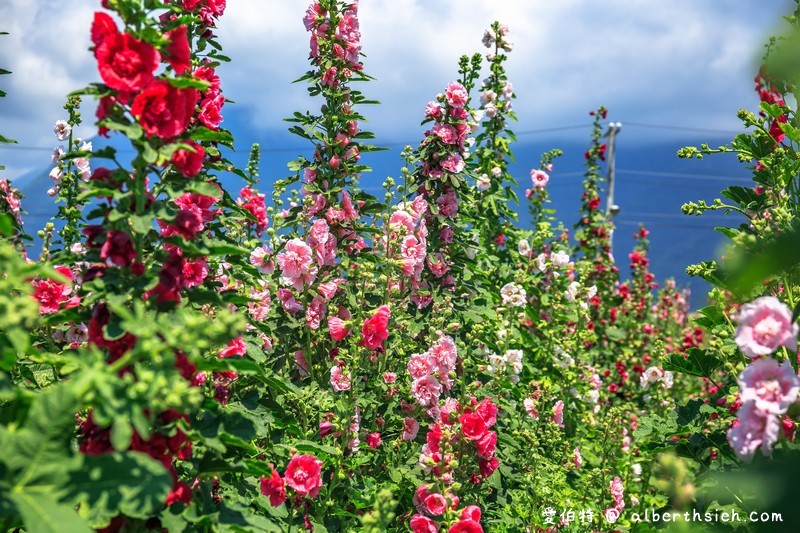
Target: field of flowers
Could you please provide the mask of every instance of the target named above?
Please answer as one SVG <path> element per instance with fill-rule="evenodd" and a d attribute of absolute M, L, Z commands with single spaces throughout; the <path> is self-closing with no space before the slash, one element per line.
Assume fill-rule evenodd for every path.
<path fill-rule="evenodd" d="M 592 111 L 580 212 L 560 222 L 548 201 L 548 183 L 561 151 L 543 153 L 523 199 L 511 174 L 515 90 L 504 69 L 513 49 L 508 27 L 496 21 L 484 32 L 485 55 L 465 56 L 454 66 L 453 80 L 419 107 L 420 143 L 405 150 L 400 180 L 386 179 L 382 198 L 361 190 L 362 154 L 380 149 L 363 125 L 371 104 L 356 87 L 372 78 L 363 69 L 357 2 L 318 0 L 297 16 L 309 34 L 309 67 L 299 79 L 319 106 L 290 115 L 290 130 L 308 144 L 308 155 L 289 162 L 286 179 L 259 184 L 259 146 L 253 146 L 248 166 L 238 169 L 229 159 L 235 136 L 219 125 L 228 105 L 217 68 L 228 59 L 214 33 L 226 0 L 103 0 L 90 29 L 98 81 L 68 95 L 65 118 L 55 123 L 51 195 L 59 208 L 57 219 L 39 233 L 44 247 L 36 259 L 20 219 L 24 203 L 7 179 L 0 183 L 0 531 L 54 532 L 113 531 L 413 531 L 419 533 L 642 531 L 796 531 L 800 521 L 790 495 L 800 470 L 795 433 L 800 380 L 798 376 L 800 125 L 797 115 L 796 39 L 772 39 L 755 82 L 761 103 L 758 113 L 740 111 L 744 132 L 726 146 L 685 148 L 678 155 L 692 159 L 733 151 L 753 176 L 752 186 L 729 186 L 714 203 L 688 202 L 687 216 L 714 210 L 743 214 L 748 222 L 721 230 L 731 241 L 724 257 L 687 268 L 713 284 L 706 307 L 690 315 L 686 296 L 671 280 L 657 281 L 649 270 L 647 228 L 637 230 L 623 259 L 611 257 L 612 218 L 605 208 L 605 107 Z M 94 147 L 73 135 L 82 99 L 96 99 L 98 135 L 127 139 L 133 152 Z M 530 228 L 516 222 L 521 203 L 532 215 Z M 231 192 L 220 185 L 222 176 L 235 176 L 241 184 Z"/>

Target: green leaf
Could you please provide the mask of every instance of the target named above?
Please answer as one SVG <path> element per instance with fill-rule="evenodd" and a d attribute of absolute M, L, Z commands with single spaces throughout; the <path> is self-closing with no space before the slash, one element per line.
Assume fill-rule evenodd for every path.
<path fill-rule="evenodd" d="M 160 462 L 141 452 L 115 452 L 97 456 L 83 456 L 81 462 L 70 474 L 67 498 L 83 506 L 87 506 L 94 512 L 114 516 L 121 513 L 131 517 L 144 519 L 156 514 L 164 507 L 164 503 L 173 485 L 172 477 Z"/>
<path fill-rule="evenodd" d="M 212 130 L 205 127 L 199 126 L 192 131 L 189 136 L 191 140 L 200 141 L 213 141 L 227 143 L 233 143 L 233 137 L 231 133 L 226 130 Z"/>
<path fill-rule="evenodd" d="M 207 81 L 192 77 L 177 77 L 173 78 L 167 78 L 168 83 L 174 87 L 179 89 L 190 88 L 201 90 L 201 91 L 207 89 L 211 84 Z"/>
<path fill-rule="evenodd" d="M 677 353 L 671 354 L 663 364 L 663 369 L 701 377 L 711 377 L 713 372 L 718 368 L 722 366 L 722 361 L 713 356 L 709 355 L 706 351 L 695 348 L 690 348 L 687 352 L 687 357 Z"/>
<path fill-rule="evenodd" d="M 56 495 L 44 492 L 12 492 L 6 495 L 13 503 L 20 514 L 25 524 L 25 529 L 30 533 L 60 533 L 65 531 L 79 533 L 92 531 L 88 523 L 79 516 L 71 505 L 65 505 L 58 502 Z"/>

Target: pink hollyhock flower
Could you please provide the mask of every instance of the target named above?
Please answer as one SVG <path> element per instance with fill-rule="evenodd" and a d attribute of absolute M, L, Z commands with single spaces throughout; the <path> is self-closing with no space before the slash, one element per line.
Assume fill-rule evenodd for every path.
<path fill-rule="evenodd" d="M 442 124 L 438 123 L 432 128 L 431 133 L 439 137 L 444 144 L 452 145 L 457 144 L 458 140 L 458 133 L 454 127 L 448 124 Z"/>
<path fill-rule="evenodd" d="M 326 299 L 324 300 L 330 301 L 334 297 L 338 290 L 339 284 L 344 281 L 341 279 L 335 279 L 330 281 L 320 284 L 317 289 L 320 295 L 321 295 Z"/>
<path fill-rule="evenodd" d="M 461 511 L 460 518 L 463 520 L 471 520 L 477 522 L 479 522 L 481 518 L 481 508 L 475 505 L 471 505 L 466 507 Z"/>
<path fill-rule="evenodd" d="M 457 154 L 451 154 L 443 161 L 441 165 L 443 169 L 449 171 L 450 173 L 457 174 L 463 171 L 465 167 L 465 163 L 461 155 Z"/>
<path fill-rule="evenodd" d="M 728 432 L 728 441 L 740 459 L 750 460 L 760 447 L 764 456 L 771 455 L 773 446 L 780 436 L 781 425 L 778 416 L 761 411 L 756 407 L 754 402 L 748 402 L 742 406 L 738 412 L 738 418 Z"/>
<path fill-rule="evenodd" d="M 207 97 L 202 100 L 200 104 L 200 112 L 197 118 L 204 125 L 210 129 L 215 130 L 219 129 L 219 123 L 223 121 L 221 114 L 221 109 L 225 102 L 225 98 L 220 94 L 211 97 Z"/>
<path fill-rule="evenodd" d="M 225 349 L 220 350 L 219 355 L 220 358 L 224 358 L 236 356 L 241 356 L 245 355 L 247 350 L 247 346 L 241 335 L 229 341 Z"/>
<path fill-rule="evenodd" d="M 785 413 L 789 406 L 797 400 L 800 389 L 800 378 L 794 372 L 790 363 L 786 360 L 782 365 L 772 358 L 762 358 L 751 363 L 739 376 L 740 398 L 743 403 L 752 401 L 758 409 L 764 412 L 778 414 Z"/>
<path fill-rule="evenodd" d="M 583 463 L 583 459 L 581 455 L 578 447 L 576 447 L 573 451 L 573 464 L 575 468 L 579 468 L 581 467 Z"/>
<path fill-rule="evenodd" d="M 277 261 L 283 277 L 284 282 L 291 285 L 298 290 L 303 290 L 304 283 L 312 283 L 316 276 L 316 268 L 312 264 L 313 259 L 312 254 L 312 249 L 304 242 L 301 239 L 295 238 L 288 241 L 283 251 L 277 255 Z"/>
<path fill-rule="evenodd" d="M 447 274 L 449 270 L 449 266 L 442 253 L 437 252 L 428 256 L 427 260 L 429 269 L 437 278 L 440 278 Z"/>
<path fill-rule="evenodd" d="M 412 394 L 418 403 L 422 406 L 427 407 L 432 405 L 437 402 L 442 390 L 442 385 L 432 376 L 428 375 L 428 376 L 414 380 L 412 384 Z"/>
<path fill-rule="evenodd" d="M 460 83 L 454 82 L 449 82 L 445 91 L 445 97 L 449 105 L 455 108 L 463 108 L 466 104 L 469 97 L 467 91 Z"/>
<path fill-rule="evenodd" d="M 528 415 L 535 420 L 538 420 L 539 416 L 538 412 L 535 407 L 535 401 L 531 398 L 526 398 L 523 402 L 524 407 Z"/>
<path fill-rule="evenodd" d="M 448 533 L 483 533 L 483 529 L 479 522 L 474 520 L 468 519 L 464 520 L 462 519 L 454 524 L 448 529 Z"/>
<path fill-rule="evenodd" d="M 307 361 L 302 350 L 294 352 L 294 361 L 298 368 L 299 374 L 302 376 L 309 376 L 309 366 Z"/>
<path fill-rule="evenodd" d="M 614 501 L 616 510 L 621 511 L 624 507 L 624 498 L 623 500 L 624 488 L 621 480 L 619 477 L 615 477 L 610 483 L 610 492 Z"/>
<path fill-rule="evenodd" d="M 534 188 L 544 188 L 548 183 L 549 179 L 549 175 L 545 172 L 541 170 L 535 169 L 530 172 L 532 181 Z"/>
<path fill-rule="evenodd" d="M 554 405 L 552 409 L 553 413 L 552 421 L 560 427 L 562 428 L 564 427 L 563 418 L 564 403 L 559 399 Z"/>
<path fill-rule="evenodd" d="M 459 418 L 459 423 L 461 424 L 462 436 L 467 439 L 477 441 L 481 439 L 487 432 L 486 423 L 480 415 L 476 413 L 469 413 L 467 414 L 462 414 Z"/>
<path fill-rule="evenodd" d="M 185 287 L 196 287 L 201 285 L 208 276 L 209 272 L 208 266 L 206 258 L 200 258 L 198 259 L 184 262 L 183 267 L 183 274 L 182 285 Z"/>
<path fill-rule="evenodd" d="M 270 498 L 270 504 L 274 507 L 280 506 L 286 499 L 286 490 L 284 481 L 277 472 L 273 469 L 271 477 L 261 477 L 260 482 L 260 489 L 262 494 Z"/>
<path fill-rule="evenodd" d="M 734 318 L 739 322 L 735 332 L 737 345 L 745 355 L 751 358 L 772 353 L 780 346 L 784 346 L 790 350 L 797 351 L 797 345 L 798 325 L 792 322 L 792 312 L 790 308 L 773 296 L 764 296 L 744 305 Z"/>
<path fill-rule="evenodd" d="M 315 296 L 309 305 L 306 311 L 306 323 L 308 327 L 315 330 L 319 328 L 321 321 L 325 315 L 326 307 L 325 299 L 320 296 Z"/>
<path fill-rule="evenodd" d="M 329 332 L 333 340 L 338 341 L 336 342 L 343 340 L 351 331 L 345 327 L 345 322 L 340 318 L 336 316 L 332 316 L 328 318 L 328 324 Z"/>
<path fill-rule="evenodd" d="M 349 375 L 342 372 L 341 368 L 337 365 L 332 367 L 330 371 L 330 381 L 332 386 L 335 391 L 340 392 L 349 390 L 351 387 L 351 380 Z"/>
<path fill-rule="evenodd" d="M 426 118 L 431 119 L 439 119 L 442 114 L 442 109 L 441 105 L 433 101 L 431 101 L 426 104 L 425 113 Z"/>
<path fill-rule="evenodd" d="M 361 344 L 372 350 L 383 349 L 383 341 L 388 338 L 388 326 L 390 313 L 390 309 L 388 305 L 383 305 L 376 310 L 372 317 L 366 320 L 362 327 L 362 333 L 363 339 Z"/>
<path fill-rule="evenodd" d="M 249 187 L 245 187 L 240 190 L 240 198 L 237 202 L 242 208 L 246 210 L 257 220 L 254 223 L 248 219 L 247 224 L 255 224 L 256 232 L 259 236 L 269 225 L 265 203 L 265 195 L 261 194 Z"/>
<path fill-rule="evenodd" d="M 376 449 L 381 446 L 382 440 L 379 432 L 376 432 L 365 435 L 365 440 L 368 446 L 373 449 Z"/>
<path fill-rule="evenodd" d="M 305 454 L 301 455 L 296 454 L 292 458 L 287 467 L 284 477 L 286 485 L 294 489 L 299 495 L 303 496 L 307 495 L 311 498 L 316 498 L 322 485 L 321 470 L 323 463 L 314 456 Z"/>
<path fill-rule="evenodd" d="M 429 518 L 417 513 L 411 519 L 409 524 L 413 533 L 438 533 L 438 528 L 435 522 Z"/>
<path fill-rule="evenodd" d="M 405 417 L 403 425 L 402 440 L 407 441 L 413 440 L 417 437 L 419 428 L 419 423 L 414 419 L 409 417 Z"/>
<path fill-rule="evenodd" d="M 69 284 L 50 279 L 43 280 L 34 280 L 32 283 L 34 289 L 33 296 L 39 303 L 39 314 L 50 314 L 58 312 L 61 304 L 68 301 L 68 295 L 72 293 L 72 288 Z M 71 270 L 65 266 L 55 267 L 56 271 L 70 281 L 74 280 Z"/>
<path fill-rule="evenodd" d="M 277 294 L 278 299 L 280 300 L 284 309 L 288 312 L 293 315 L 303 310 L 303 306 L 299 303 L 297 301 L 291 291 L 287 289 L 278 289 Z"/>
<path fill-rule="evenodd" d="M 443 515 L 447 507 L 447 499 L 441 494 L 437 493 L 433 493 L 426 496 L 424 500 L 425 509 L 426 509 L 428 513 L 434 516 L 438 516 Z"/>
<path fill-rule="evenodd" d="M 413 354 L 410 359 L 407 366 L 409 374 L 415 379 L 419 379 L 431 374 L 434 370 L 435 362 L 433 358 L 428 354 Z"/>
<path fill-rule="evenodd" d="M 249 260 L 250 264 L 258 268 L 259 272 L 263 274 L 271 274 L 274 269 L 274 262 L 268 258 L 272 252 L 267 246 L 259 246 L 251 252 Z"/>

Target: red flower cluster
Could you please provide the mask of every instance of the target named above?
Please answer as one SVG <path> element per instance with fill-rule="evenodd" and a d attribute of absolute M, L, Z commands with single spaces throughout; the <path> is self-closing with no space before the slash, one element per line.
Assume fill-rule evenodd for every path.
<path fill-rule="evenodd" d="M 270 498 L 271 506 L 279 506 L 287 499 L 286 486 L 292 488 L 298 496 L 303 497 L 316 498 L 322 486 L 321 472 L 323 463 L 314 456 L 306 454 L 301 455 L 295 454 L 288 464 L 283 478 L 273 469 L 271 477 L 261 477 L 261 493 Z"/>

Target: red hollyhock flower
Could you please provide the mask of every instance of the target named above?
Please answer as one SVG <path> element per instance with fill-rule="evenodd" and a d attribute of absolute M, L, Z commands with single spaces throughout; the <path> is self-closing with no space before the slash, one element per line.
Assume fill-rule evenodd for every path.
<path fill-rule="evenodd" d="M 164 80 L 156 80 L 151 83 L 140 93 L 134 98 L 131 110 L 133 115 L 138 119 L 148 137 L 172 138 L 181 134 L 185 131 L 194 112 L 198 98 L 198 92 L 194 89 L 189 88 L 179 89 L 174 87 Z"/>
<path fill-rule="evenodd" d="M 151 44 L 137 39 L 129 34 L 107 33 L 95 50 L 100 75 L 106 85 L 113 89 L 127 93 L 136 93 L 145 88 L 154 78 L 153 72 L 157 69 L 161 61 L 160 54 Z M 98 27 L 98 34 L 102 36 L 102 32 Z"/>
<path fill-rule="evenodd" d="M 227 346 L 219 352 L 219 357 L 224 358 L 236 356 L 242 356 L 246 354 L 247 347 L 244 341 L 240 335 L 234 339 L 228 342 Z"/>
<path fill-rule="evenodd" d="M 409 524 L 413 532 L 414 533 L 438 533 L 438 528 L 435 522 L 429 518 L 424 516 L 420 514 L 415 514 L 411 519 Z"/>
<path fill-rule="evenodd" d="M 119 32 L 114 20 L 107 14 L 102 12 L 95 12 L 93 21 L 91 27 L 91 40 L 95 47 L 98 47 L 108 36 L 118 34 Z"/>
<path fill-rule="evenodd" d="M 302 454 L 304 455 L 294 455 L 288 465 L 284 477 L 287 486 L 291 487 L 301 496 L 307 495 L 313 499 L 317 496 L 322 485 L 321 472 L 322 462 L 312 455 Z"/>
<path fill-rule="evenodd" d="M 485 422 L 487 428 L 491 428 L 496 422 L 496 417 L 498 410 L 497 406 L 493 402 L 491 398 L 484 398 L 475 409 L 475 412 L 478 413 Z"/>
<path fill-rule="evenodd" d="M 129 266 L 137 256 L 133 243 L 128 233 L 120 230 L 112 230 L 107 233 L 107 238 L 100 251 L 100 257 L 103 259 L 110 259 L 112 263 L 118 266 Z"/>
<path fill-rule="evenodd" d="M 221 94 L 203 99 L 200 105 L 200 113 L 198 116 L 199 121 L 207 127 L 214 130 L 219 129 L 219 123 L 222 122 L 221 109 L 223 107 L 225 99 Z"/>
<path fill-rule="evenodd" d="M 491 458 L 496 448 L 497 440 L 497 434 L 492 431 L 488 431 L 476 442 L 477 450 L 480 457 L 485 458 Z"/>
<path fill-rule="evenodd" d="M 187 483 L 180 481 L 176 481 L 174 488 L 169 494 L 165 502 L 168 507 L 174 503 L 183 503 L 187 505 L 191 503 L 192 495 L 191 487 Z"/>
<path fill-rule="evenodd" d="M 383 305 L 377 309 L 373 316 L 365 321 L 362 327 L 362 333 L 363 339 L 361 344 L 372 350 L 383 349 L 382 342 L 388 338 L 388 325 L 390 313 L 390 309 L 388 305 Z"/>
<path fill-rule="evenodd" d="M 185 140 L 181 142 L 190 146 L 194 149 L 192 150 L 182 148 L 175 151 L 170 161 L 179 172 L 185 177 L 189 178 L 197 175 L 202 169 L 205 158 L 205 151 L 203 147 L 194 141 L 189 140 Z"/>
<path fill-rule="evenodd" d="M 261 477 L 260 482 L 260 489 L 263 495 L 269 497 L 271 506 L 275 507 L 280 506 L 286 499 L 286 490 L 284 481 L 277 472 L 273 469 L 271 477 Z"/>
<path fill-rule="evenodd" d="M 338 342 L 345 338 L 350 332 L 345 326 L 344 322 L 341 318 L 333 316 L 335 317 L 328 317 L 328 322 L 329 332 L 332 339 Z"/>
<path fill-rule="evenodd" d="M 479 523 L 481 516 L 481 508 L 475 505 L 471 505 L 466 507 L 461 511 L 460 518 L 463 520 L 472 520 Z"/>
<path fill-rule="evenodd" d="M 478 441 L 486 434 L 487 430 L 486 422 L 484 420 L 478 413 L 467 413 L 469 414 L 464 414 L 459 417 L 459 421 L 462 427 L 462 434 L 466 439 Z"/>
<path fill-rule="evenodd" d="M 482 477 L 486 478 L 490 476 L 499 466 L 499 461 L 495 456 L 490 459 L 479 459 L 479 466 L 480 472 Z"/>
<path fill-rule="evenodd" d="M 382 444 L 382 440 L 379 432 L 376 432 L 365 435 L 365 440 L 367 444 L 370 448 L 377 449 Z"/>
<path fill-rule="evenodd" d="M 68 301 L 68 295 L 73 291 L 69 284 L 60 282 L 52 279 L 46 279 L 42 280 L 34 280 L 32 284 L 34 288 L 33 296 L 39 303 L 39 314 L 50 314 L 58 312 L 61 304 Z M 57 272 L 71 281 L 74 279 L 69 268 L 64 266 L 54 268 Z"/>
<path fill-rule="evenodd" d="M 191 68 L 191 55 L 186 26 L 179 26 L 179 27 L 166 33 L 164 37 L 170 41 L 167 50 L 168 53 L 165 59 L 172 67 L 175 73 L 179 75 L 183 73 Z"/>
<path fill-rule="evenodd" d="M 472 520 L 461 520 L 452 526 L 451 526 L 447 533 L 483 533 L 483 529 L 479 522 Z"/>

